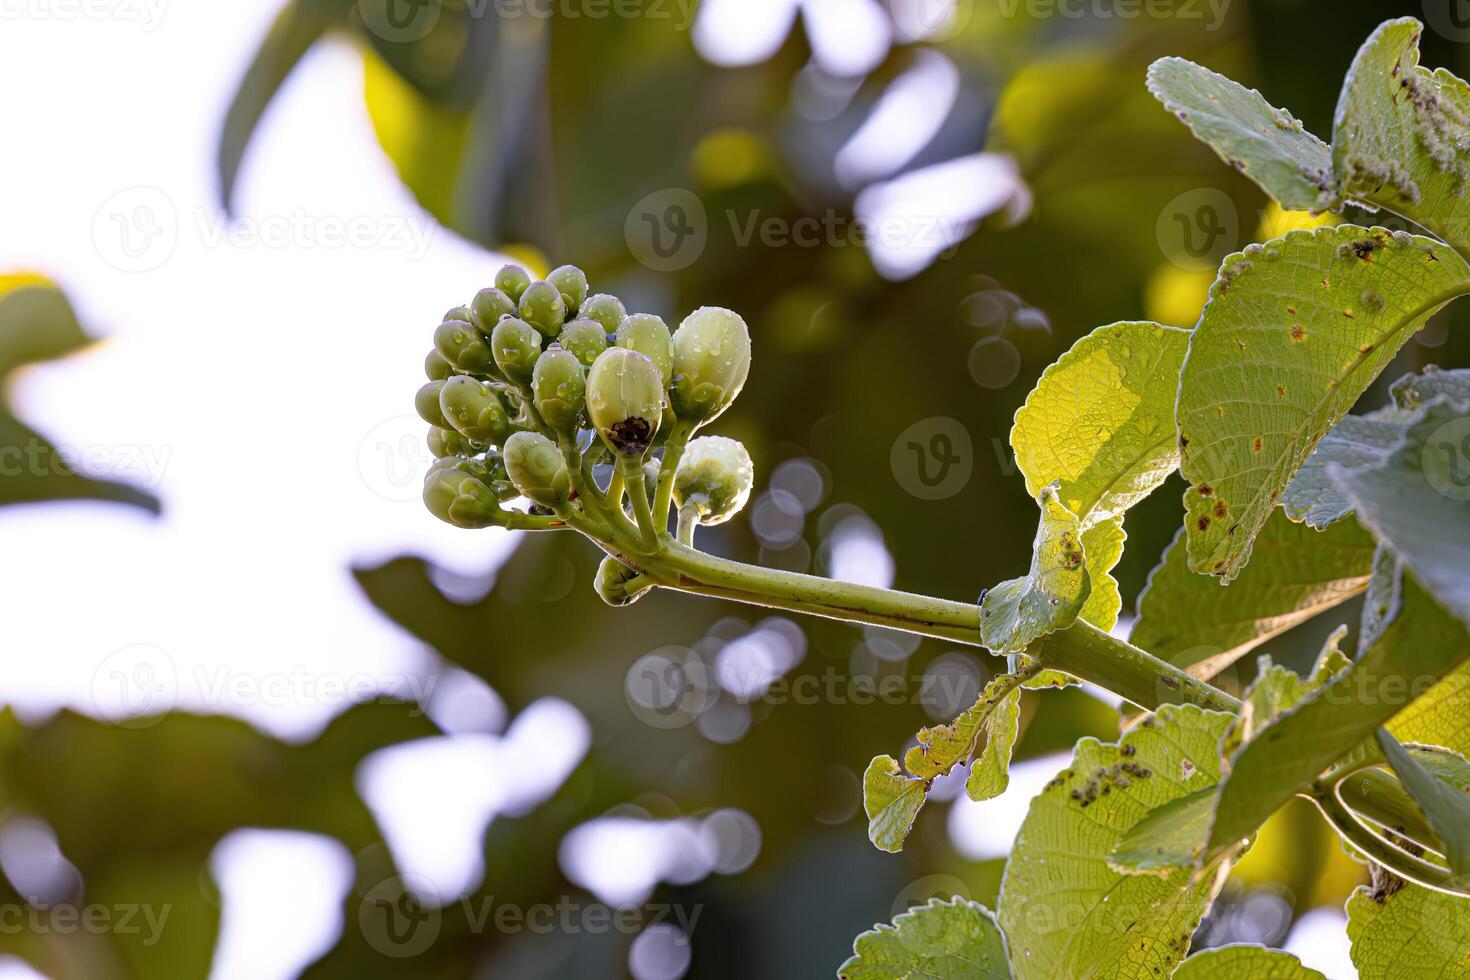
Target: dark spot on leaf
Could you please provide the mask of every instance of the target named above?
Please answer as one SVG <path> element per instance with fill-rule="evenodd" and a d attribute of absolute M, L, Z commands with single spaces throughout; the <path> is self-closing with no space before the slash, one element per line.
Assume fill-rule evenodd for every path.
<path fill-rule="evenodd" d="M 1306 336 L 1306 331 L 1303 323 L 1295 323 L 1290 329 L 1290 339 L 1294 342 L 1302 342 Z"/>
<path fill-rule="evenodd" d="M 1207 532 L 1211 524 L 1210 517 L 1202 515 L 1195 524 L 1200 532 Z"/>
<path fill-rule="evenodd" d="M 1226 502 L 1222 500 L 1217 502 L 1213 510 L 1215 518 L 1221 520 L 1225 519 L 1228 514 L 1228 506 Z"/>
<path fill-rule="evenodd" d="M 1206 483 L 1198 486 L 1197 491 L 1200 496 L 1208 498 L 1212 495 L 1213 491 L 1212 486 Z"/>

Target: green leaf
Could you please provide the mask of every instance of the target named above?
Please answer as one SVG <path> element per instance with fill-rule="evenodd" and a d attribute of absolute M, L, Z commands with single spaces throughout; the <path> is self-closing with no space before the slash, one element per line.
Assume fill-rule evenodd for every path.
<path fill-rule="evenodd" d="M 1400 711 L 1425 685 L 1443 677 L 1470 655 L 1470 635 L 1406 574 L 1401 611 L 1382 633 L 1381 639 L 1352 665 L 1291 711 L 1263 728 L 1233 756 L 1222 789 L 1209 843 L 1210 851 L 1248 837 L 1277 809 L 1336 760 L 1354 751 L 1378 728 Z"/>
<path fill-rule="evenodd" d="M 869 819 L 869 837 L 882 850 L 899 851 L 934 779 L 973 757 L 983 735 L 986 742 L 967 783 L 971 797 L 981 801 L 1003 792 L 1008 782 L 1008 767 L 1018 728 L 1019 676 L 1006 673 L 993 679 L 981 692 L 975 704 L 948 724 L 923 728 L 916 734 L 916 744 L 904 754 L 905 775 L 891 755 L 874 758 L 864 775 L 864 806 Z"/>
<path fill-rule="evenodd" d="M 895 916 L 892 925 L 881 924 L 857 937 L 853 945 L 854 954 L 838 970 L 839 980 L 903 980 L 907 978 L 966 978 L 970 980 L 1008 980 L 1012 976 L 1007 960 L 1006 942 L 991 912 L 981 905 L 959 896 L 947 901 L 937 898 Z"/>
<path fill-rule="evenodd" d="M 1470 796 L 1466 796 L 1464 758 L 1455 756 L 1459 761 L 1459 785 L 1452 785 L 1429 771 L 1425 765 L 1385 730 L 1380 729 L 1377 734 L 1378 744 L 1405 788 L 1414 799 L 1446 847 L 1445 855 L 1451 871 L 1464 880 L 1470 880 Z"/>
<path fill-rule="evenodd" d="M 1329 466 L 1330 477 L 1352 504 L 1361 521 L 1388 547 L 1434 597 L 1464 622 L 1470 623 L 1470 575 L 1466 574 L 1466 542 L 1470 540 L 1470 458 L 1464 451 L 1470 444 L 1470 407 L 1458 406 L 1442 397 L 1420 409 L 1422 416 L 1405 430 L 1402 444 L 1376 467 L 1365 469 Z"/>
<path fill-rule="evenodd" d="M 1320 530 L 1352 513 L 1352 503 L 1328 475 L 1330 466 L 1337 465 L 1349 468 L 1361 468 L 1381 463 L 1402 440 L 1406 412 L 1398 409 L 1389 409 L 1368 415 L 1348 415 L 1329 431 L 1283 491 L 1281 499 L 1283 510 L 1290 519 Z"/>
<path fill-rule="evenodd" d="M 1185 494 L 1190 569 L 1233 579 L 1249 559 L 1253 542 L 1286 487 L 1322 436 L 1347 412 L 1408 339 L 1444 302 L 1470 289 L 1470 266 L 1452 250 L 1429 238 L 1346 225 L 1296 233 L 1226 258 L 1191 342 L 1182 373 L 1176 416 L 1182 449 L 1181 470 L 1191 485 Z"/>
<path fill-rule="evenodd" d="M 1163 874 L 1178 868 L 1193 867 L 1200 862 L 1215 806 L 1216 786 L 1210 785 L 1152 810 L 1123 834 L 1109 855 L 1109 867 L 1122 874 L 1154 873 Z"/>
<path fill-rule="evenodd" d="M 1169 705 L 1112 744 L 1085 737 L 1076 746 L 1073 762 L 1034 799 L 1007 864 L 999 906 L 999 919 L 1012 951 L 1012 964 L 1019 979 L 1094 976 L 1167 976 L 1184 956 L 1191 937 L 1209 903 L 1215 883 L 1211 874 L 1196 882 L 1187 868 L 1158 875 L 1120 875 L 1107 862 L 1124 831 L 1158 808 L 1214 784 L 1220 775 L 1217 745 L 1233 716 L 1189 706 Z"/>
<path fill-rule="evenodd" d="M 1174 538 L 1138 600 L 1138 615 L 1130 642 L 1179 667 L 1196 667 L 1196 676 L 1211 677 L 1267 640 L 1358 594 L 1368 586 L 1374 552 L 1373 538 L 1353 520 L 1342 521 L 1319 532 L 1292 522 L 1280 511 L 1271 514 L 1257 540 L 1253 560 L 1229 586 L 1221 587 L 1215 580 L 1190 573 L 1187 569 L 1183 530 Z"/>
<path fill-rule="evenodd" d="M 1037 638 L 1075 623 L 1092 588 L 1084 557 L 1080 525 L 1076 516 L 1059 501 L 1055 485 L 1044 488 L 1037 499 L 1042 514 L 1034 545 L 1030 574 L 1001 583 L 987 592 L 981 600 L 981 638 L 984 645 L 997 655 L 1021 653 Z"/>
<path fill-rule="evenodd" d="M 1327 980 L 1322 972 L 1303 966 L 1296 956 L 1281 950 L 1268 949 L 1260 946 L 1240 944 L 1212 948 L 1196 953 L 1185 960 L 1173 974 L 1173 980 Z"/>
<path fill-rule="evenodd" d="M 1084 530 L 1081 538 L 1091 589 L 1078 617 L 1105 631 L 1111 631 L 1116 624 L 1122 607 L 1122 601 L 1118 583 L 1111 573 L 1121 558 L 1127 537 L 1121 517 L 1096 523 Z"/>
<path fill-rule="evenodd" d="M 1347 931 L 1351 944 L 1351 958 L 1361 980 L 1420 980 L 1431 977 L 1441 980 L 1470 977 L 1470 901 L 1407 883 L 1386 895 L 1360 886 L 1347 901 Z"/>
<path fill-rule="evenodd" d="M 1425 368 L 1422 373 L 1408 374 L 1393 383 L 1390 390 L 1397 408 L 1414 409 L 1442 394 L 1459 403 L 1470 402 L 1470 369 L 1442 370 L 1431 365 Z"/>
<path fill-rule="evenodd" d="M 1212 147 L 1224 161 L 1244 173 L 1288 210 L 1324 211 L 1338 204 L 1333 192 L 1331 149 L 1303 127 L 1302 123 L 1285 110 L 1273 108 L 1257 90 L 1247 89 L 1232 80 L 1186 60 L 1172 57 L 1156 61 L 1148 70 L 1148 88 L 1170 112 L 1178 116 L 1198 138 Z"/>
<path fill-rule="evenodd" d="M 869 839 L 880 850 L 891 852 L 900 851 L 918 813 L 926 799 L 930 781 L 926 779 L 911 779 L 902 774 L 896 761 L 889 755 L 873 758 L 863 776 L 863 794 L 865 811 L 869 819 Z"/>
<path fill-rule="evenodd" d="M 1120 516 L 1164 481 L 1178 464 L 1177 441 L 1171 417 L 1190 332 L 1149 322 L 1122 322 L 1096 328 L 1047 369 L 1016 415 L 1010 440 L 1029 493 L 1037 497 L 1052 483 L 1058 483 L 1058 500 L 1077 516 L 1083 528 Z"/>
<path fill-rule="evenodd" d="M 1345 79 L 1334 121 L 1332 156 L 1341 195 L 1395 211 L 1462 249 L 1470 239 L 1470 199 L 1465 194 L 1469 171 L 1465 148 L 1470 139 L 1470 87 L 1445 69 L 1432 72 L 1419 66 L 1418 42 L 1423 26 L 1410 17 L 1384 22 L 1361 47 Z"/>
<path fill-rule="evenodd" d="M 1001 699 L 987 715 L 984 724 L 986 739 L 984 748 L 975 759 L 966 783 L 967 793 L 972 800 L 983 801 L 1002 795 L 1008 785 L 1008 771 L 1018 731 L 1020 689 L 1015 689 Z"/>

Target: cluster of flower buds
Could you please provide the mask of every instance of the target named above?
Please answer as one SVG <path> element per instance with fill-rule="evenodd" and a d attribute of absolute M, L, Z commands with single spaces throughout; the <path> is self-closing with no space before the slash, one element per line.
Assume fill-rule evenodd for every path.
<path fill-rule="evenodd" d="M 543 280 L 533 280 L 523 267 L 508 265 L 466 305 L 450 309 L 434 332 L 434 347 L 424 363 L 428 381 L 416 394 L 417 411 L 431 426 L 427 442 L 436 459 L 426 478 L 424 500 L 432 514 L 459 527 L 597 527 L 576 517 L 614 509 L 620 518 L 660 497 L 678 505 L 680 534 L 686 541 L 694 525 L 727 521 L 748 499 L 754 475 L 749 455 L 739 443 L 724 437 L 689 438 L 728 408 L 743 386 L 750 366 L 750 338 L 744 319 L 729 310 L 707 307 L 693 311 L 673 332 L 659 316 L 629 312 L 615 295 L 590 294 L 585 274 L 573 265 L 559 266 Z M 629 603 L 645 590 L 623 588 L 637 577 L 635 569 L 609 558 L 614 565 L 599 572 L 598 589 L 610 602 Z M 613 475 L 598 481 L 597 465 L 610 462 Z M 503 506 L 518 498 L 531 502 L 525 511 Z M 657 515 L 666 529 L 667 513 Z"/>

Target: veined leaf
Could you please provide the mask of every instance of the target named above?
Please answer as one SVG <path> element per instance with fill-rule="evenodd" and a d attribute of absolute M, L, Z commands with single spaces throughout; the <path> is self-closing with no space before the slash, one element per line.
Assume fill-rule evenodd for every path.
<path fill-rule="evenodd" d="M 1380 729 L 1376 736 L 1378 744 L 1405 788 L 1418 804 L 1429 822 L 1446 846 L 1445 856 L 1451 871 L 1465 881 L 1470 881 L 1470 799 L 1467 795 L 1463 757 L 1454 756 L 1459 762 L 1459 785 L 1453 785 L 1429 771 L 1422 762 L 1385 730 Z M 1466 907 L 1465 914 L 1470 918 L 1470 907 Z"/>
<path fill-rule="evenodd" d="M 1017 411 L 1010 439 L 1019 466 L 1033 497 L 1057 482 L 1060 503 L 1077 516 L 1083 528 L 1119 516 L 1158 486 L 1178 466 L 1178 449 L 1172 419 L 1180 372 L 1190 332 L 1149 322 L 1122 322 L 1100 327 L 1081 339 L 1043 374 L 1024 405 Z"/>
<path fill-rule="evenodd" d="M 1411 17 L 1384 22 L 1361 47 L 1346 77 L 1335 114 L 1332 155 L 1341 195 L 1396 211 L 1460 249 L 1470 243 L 1470 197 L 1465 196 L 1470 172 L 1470 86 L 1443 68 L 1433 72 L 1419 66 L 1418 42 L 1423 26 Z"/>
<path fill-rule="evenodd" d="M 1430 684 L 1444 677 L 1470 655 L 1470 634 L 1426 593 L 1410 575 L 1404 575 L 1402 608 L 1375 644 L 1352 665 L 1295 708 L 1261 730 L 1230 759 L 1230 772 L 1223 782 L 1209 844 L 1209 851 L 1249 837 L 1269 815 L 1339 758 L 1352 752 Z"/>
<path fill-rule="evenodd" d="M 1014 971 L 1020 979 L 1090 976 L 1168 976 L 1185 955 L 1189 941 L 1210 900 L 1215 883 L 1208 877 L 1192 882 L 1192 871 L 1182 869 L 1159 875 L 1119 875 L 1107 862 L 1124 831 L 1158 808 L 1213 784 L 1219 776 L 1218 744 L 1233 716 L 1189 706 L 1169 705 L 1112 744 L 1085 737 L 1076 746 L 1073 762 L 1034 799 L 1007 865 L 1000 898 L 999 919 L 1010 946 Z"/>
<path fill-rule="evenodd" d="M 926 799 L 930 781 L 926 779 L 912 779 L 901 774 L 897 761 L 890 756 L 885 755 L 874 758 L 865 772 L 863 780 L 863 794 L 865 811 L 869 819 L 869 836 L 872 843 L 880 849 L 891 852 L 900 851 L 918 813 Z"/>
<path fill-rule="evenodd" d="M 1224 161 L 1244 173 L 1288 210 L 1321 211 L 1334 207 L 1331 149 L 1285 110 L 1273 108 L 1257 90 L 1247 89 L 1232 80 L 1184 59 L 1170 57 L 1155 62 L 1148 71 L 1148 89 L 1201 140 L 1211 146 Z"/>
<path fill-rule="evenodd" d="M 1350 468 L 1368 467 L 1383 462 L 1402 439 L 1404 423 L 1412 414 L 1399 409 L 1388 409 L 1367 415 L 1347 415 L 1326 434 L 1282 493 L 1281 502 L 1287 517 L 1320 530 L 1352 512 L 1352 503 L 1328 475 L 1329 466 L 1338 465 Z"/>
<path fill-rule="evenodd" d="M 1116 625 L 1121 609 L 1122 601 L 1118 583 L 1111 573 L 1121 558 L 1127 537 L 1121 517 L 1096 523 L 1084 530 L 1081 537 L 1091 589 L 1078 617 L 1105 631 L 1110 631 Z"/>
<path fill-rule="evenodd" d="M 1470 978 L 1470 928 L 1467 924 L 1467 900 L 1408 883 L 1386 895 L 1360 886 L 1346 904 L 1352 960 L 1361 980 L 1420 980 L 1431 977 L 1446 980 Z"/>
<path fill-rule="evenodd" d="M 1085 562 L 1079 521 L 1073 513 L 1058 501 L 1057 487 L 1048 485 L 1037 498 L 1041 513 L 1039 528 L 1035 539 L 1030 574 L 1001 583 L 987 592 L 981 600 L 981 641 L 996 655 L 1021 654 L 1035 639 L 1075 623 L 1091 591 L 1090 576 Z"/>
<path fill-rule="evenodd" d="M 987 799 L 1004 791 L 1008 780 L 1008 766 L 1017 731 L 1020 677 L 1011 673 L 994 678 L 979 695 L 975 704 L 948 724 L 923 728 L 916 735 L 917 744 L 909 749 L 903 758 L 907 776 L 890 755 L 872 759 L 863 780 L 865 810 L 869 819 L 869 839 L 882 850 L 900 851 L 933 780 L 973 757 L 984 736 L 983 754 L 977 758 L 967 785 L 973 799 Z"/>
<path fill-rule="evenodd" d="M 1319 532 L 1292 522 L 1279 511 L 1270 516 L 1257 539 L 1254 558 L 1234 582 L 1223 588 L 1215 581 L 1188 571 L 1182 530 L 1171 543 L 1138 600 L 1138 616 L 1130 642 L 1203 678 L 1213 676 L 1268 639 L 1362 592 L 1368 586 L 1374 552 L 1373 538 L 1353 520 L 1342 521 Z"/>
<path fill-rule="evenodd" d="M 938 978 L 963 977 L 969 980 L 1008 980 L 1012 975 L 1007 960 L 1006 942 L 991 912 L 980 904 L 958 896 L 948 901 L 937 898 L 895 916 L 892 925 L 881 924 L 855 938 L 852 955 L 838 970 L 839 980 L 894 980 L 898 978 Z"/>
<path fill-rule="evenodd" d="M 985 746 L 974 762 L 966 782 L 966 791 L 970 798 L 978 802 L 994 798 L 1002 794 L 1008 786 L 1008 771 L 1018 731 L 1020 689 L 1015 689 L 1008 694 L 987 714 L 984 725 L 986 736 Z"/>
<path fill-rule="evenodd" d="M 1377 467 L 1354 469 L 1335 464 L 1328 467 L 1329 477 L 1351 502 L 1360 519 L 1382 543 L 1393 549 L 1399 560 L 1440 603 L 1470 625 L 1470 570 L 1466 558 L 1470 532 L 1470 456 L 1464 451 L 1470 444 L 1470 406 L 1456 405 L 1443 396 L 1420 409 L 1421 417 L 1404 431 L 1402 444 Z"/>
<path fill-rule="evenodd" d="M 1302 964 L 1296 956 L 1281 950 L 1268 949 L 1260 946 L 1240 944 L 1223 946 L 1204 950 L 1187 958 L 1174 973 L 1172 980 L 1327 980 L 1323 974 Z"/>
<path fill-rule="evenodd" d="M 1322 436 L 1340 420 L 1413 333 L 1446 301 L 1470 289 L 1470 265 L 1440 242 L 1404 233 L 1342 225 L 1289 235 L 1226 258 L 1196 330 L 1182 371 L 1176 418 L 1180 436 L 1182 473 L 1191 484 L 1185 495 L 1190 569 L 1233 579 L 1249 559 L 1253 542 L 1285 488 Z"/>
<path fill-rule="evenodd" d="M 1470 369 L 1444 370 L 1431 366 L 1420 373 L 1411 373 L 1394 382 L 1390 389 L 1395 403 L 1400 409 L 1415 409 L 1441 395 L 1447 396 L 1453 401 L 1460 403 L 1470 402 Z"/>

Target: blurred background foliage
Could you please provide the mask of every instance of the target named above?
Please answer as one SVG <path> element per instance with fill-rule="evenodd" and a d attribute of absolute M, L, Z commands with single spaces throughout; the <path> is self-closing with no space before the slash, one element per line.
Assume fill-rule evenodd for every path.
<path fill-rule="evenodd" d="M 725 68 L 705 61 L 675 19 L 501 18 L 446 0 L 435 28 L 416 41 L 385 41 L 346 0 L 296 0 L 282 10 L 223 125 L 218 168 L 225 207 L 259 117 L 297 59 L 323 35 L 354 37 L 366 64 L 364 97 L 383 150 L 422 206 L 453 231 L 534 267 L 574 261 L 594 284 L 674 323 L 696 305 L 729 305 L 749 319 L 757 357 L 746 392 L 718 428 L 747 442 L 759 484 L 785 460 L 809 460 L 823 487 L 791 532 L 763 542 L 745 518 L 703 534 L 702 546 L 736 558 L 826 572 L 835 528 L 865 516 L 891 557 L 896 588 L 964 599 L 1026 567 L 1035 518 L 1005 444 L 1011 417 L 1044 366 L 1096 325 L 1139 317 L 1191 325 L 1213 273 L 1171 262 L 1161 229 L 1182 194 L 1221 194 L 1236 214 L 1225 243 L 1233 248 L 1310 219 L 1266 211 L 1264 196 L 1180 127 L 1143 89 L 1144 68 L 1159 55 L 1183 55 L 1261 89 L 1326 137 L 1343 67 L 1375 23 L 1417 4 L 1325 5 L 1298 0 L 1234 0 L 1216 31 L 1197 18 L 1006 16 L 998 2 L 963 3 L 964 29 L 940 42 L 895 43 L 868 71 L 846 78 L 823 71 L 802 22 L 760 63 Z M 629 710 L 623 686 L 631 665 L 651 649 L 680 644 L 706 657 L 761 618 L 759 611 L 659 593 L 623 611 L 605 608 L 590 588 L 598 554 L 572 535 L 526 536 L 482 599 L 454 595 L 430 563 L 412 554 L 354 572 L 370 601 L 453 664 L 487 681 L 514 715 L 543 695 L 568 699 L 591 722 L 592 748 L 567 783 L 533 811 L 493 820 L 484 842 L 486 873 L 475 895 L 524 904 L 586 895 L 558 869 L 558 844 L 571 829 L 610 812 L 652 820 L 740 807 L 760 826 L 760 853 L 748 871 L 659 887 L 655 900 L 701 907 L 690 978 L 830 976 L 859 930 L 958 882 L 977 900 L 993 903 L 1002 863 L 963 858 L 946 832 L 946 805 L 930 806 L 902 856 L 879 855 L 866 841 L 855 779 L 871 755 L 896 752 L 931 717 L 922 704 L 753 704 L 738 734 L 648 727 Z M 0 933 L 0 947 L 59 977 L 205 975 L 219 922 L 205 866 L 218 840 L 237 826 L 312 830 L 344 841 L 359 862 L 343 935 L 308 976 L 610 977 L 626 970 L 628 936 L 501 934 L 447 915 L 434 945 L 402 964 L 385 957 L 355 925 L 363 893 L 392 874 L 391 858 L 353 782 L 364 756 L 438 730 L 409 704 L 373 703 L 349 709 L 308 745 L 285 745 L 236 720 L 178 714 L 138 731 L 66 712 L 32 727 L 0 715 L 0 806 L 46 820 L 92 901 L 113 894 L 174 905 L 175 927 L 152 947 L 129 935 Z M 937 132 L 883 179 L 984 152 L 1013 159 L 1019 187 L 994 213 L 965 221 L 962 240 L 907 279 L 886 278 L 862 247 L 744 244 L 726 215 L 853 220 L 866 181 L 839 181 L 833 159 L 898 80 L 936 53 L 954 69 L 959 91 Z M 1306 806 L 1290 806 L 1271 821 L 1197 940 L 1281 942 L 1295 914 L 1341 901 L 1362 876 Z M 0 281 L 0 375 L 87 343 L 83 330 L 54 286 L 20 276 Z M 905 428 L 935 415 L 959 420 L 973 444 L 973 473 L 960 495 L 928 502 L 906 492 L 888 462 Z M 630 250 L 626 224 L 637 201 L 670 186 L 693 190 L 710 218 L 700 261 L 671 272 L 650 271 Z M 806 621 L 803 674 L 922 673 L 950 648 L 928 640 L 893 660 L 871 652 L 889 639 L 828 622 Z M 1118 712 L 1077 689 L 1027 694 L 1018 759 L 1067 749 L 1079 736 L 1115 734 Z M 1181 519 L 1177 478 L 1130 514 L 1120 580 L 1128 609 Z M 85 496 L 156 508 L 141 492 L 60 472 L 41 481 L 0 481 L 0 503 Z M 1470 333 L 1436 322 L 1385 380 L 1429 363 L 1470 364 Z M 1267 644 L 1268 653 L 1300 668 L 1350 608 Z M 1464 50 L 1426 32 L 1425 63 L 1467 71 Z M 31 434 L 0 407 L 0 444 L 20 446 Z M 1000 664 L 969 650 L 981 682 Z M 427 335 L 438 308 L 402 328 Z"/>

